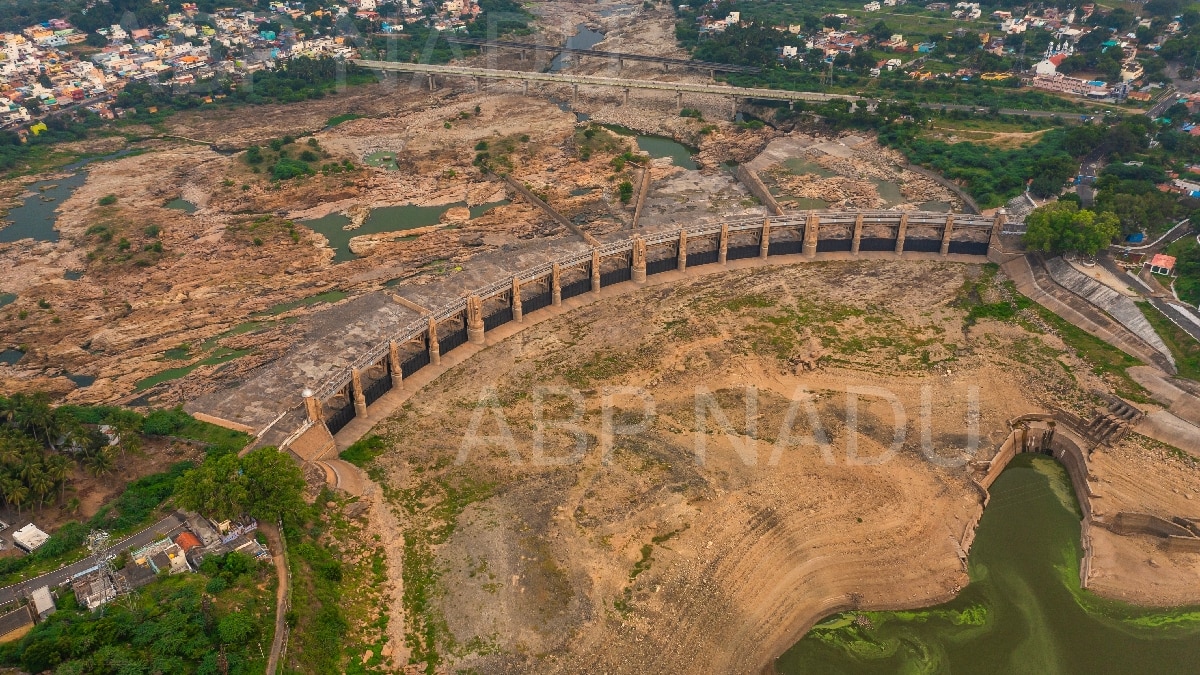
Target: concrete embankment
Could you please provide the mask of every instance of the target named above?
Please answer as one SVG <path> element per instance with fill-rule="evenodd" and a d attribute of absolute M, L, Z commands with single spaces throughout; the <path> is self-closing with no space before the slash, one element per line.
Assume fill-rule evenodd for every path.
<path fill-rule="evenodd" d="M 1133 300 L 1081 273 L 1060 257 L 1045 261 L 1046 268 L 1056 283 L 1091 303 L 1111 316 L 1157 351 L 1174 366 L 1174 360 L 1169 350 Z"/>

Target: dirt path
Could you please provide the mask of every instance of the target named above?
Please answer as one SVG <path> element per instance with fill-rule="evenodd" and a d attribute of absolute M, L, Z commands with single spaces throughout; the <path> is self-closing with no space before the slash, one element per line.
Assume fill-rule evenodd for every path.
<path fill-rule="evenodd" d="M 274 637 L 271 650 L 266 669 L 266 675 L 274 675 L 278 670 L 278 665 L 286 633 L 286 614 L 289 602 L 291 581 L 283 542 L 280 533 L 275 525 L 267 523 L 260 523 L 260 528 L 268 539 L 268 543 L 274 553 L 273 560 L 279 582 L 277 590 Z"/>

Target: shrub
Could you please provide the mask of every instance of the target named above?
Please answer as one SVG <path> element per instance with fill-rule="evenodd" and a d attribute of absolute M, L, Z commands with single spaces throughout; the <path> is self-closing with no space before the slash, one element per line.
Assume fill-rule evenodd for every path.
<path fill-rule="evenodd" d="M 148 435 L 166 436 L 172 435 L 181 430 L 193 421 L 191 417 L 179 407 L 168 410 L 156 410 L 147 415 L 143 421 L 142 432 Z"/>
<path fill-rule="evenodd" d="M 305 150 L 300 153 L 299 158 L 301 161 L 308 162 L 314 162 L 319 159 L 318 155 L 313 152 L 309 150 Z"/>
<path fill-rule="evenodd" d="M 117 203 L 118 199 L 114 194 L 109 194 L 99 199 L 97 203 L 102 206 L 109 206 Z"/>
<path fill-rule="evenodd" d="M 160 226 L 156 225 L 151 225 L 146 227 L 143 231 L 146 236 L 150 237 L 155 238 L 159 236 L 161 232 Z"/>
<path fill-rule="evenodd" d="M 488 148 L 488 144 L 485 140 L 481 140 L 473 147 L 477 151 L 486 151 Z"/>
<path fill-rule="evenodd" d="M 633 187 L 631 181 L 623 181 L 618 187 L 621 203 L 627 203 L 632 199 Z"/>
<path fill-rule="evenodd" d="M 250 165 L 262 164 L 263 158 L 264 160 L 260 146 L 255 145 L 249 147 L 246 151 L 244 159 Z"/>
<path fill-rule="evenodd" d="M 307 163 L 297 160 L 285 157 L 281 157 L 271 169 L 272 179 L 277 180 L 287 180 L 298 177 L 309 175 L 313 173 L 312 169 Z"/>

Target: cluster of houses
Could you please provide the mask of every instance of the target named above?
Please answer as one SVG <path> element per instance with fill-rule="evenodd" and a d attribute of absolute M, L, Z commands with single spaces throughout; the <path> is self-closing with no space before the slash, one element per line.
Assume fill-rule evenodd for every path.
<path fill-rule="evenodd" d="M 1014 49 L 1005 45 L 1005 36 L 1023 33 L 1033 27 L 1051 32 L 1052 39 L 1041 60 L 1036 62 L 1024 77 L 1025 84 L 1041 89 L 1096 99 L 1116 99 L 1151 100 L 1151 86 L 1139 81 L 1144 76 L 1144 68 L 1138 60 L 1139 42 L 1136 33 L 1108 34 L 1102 48 L 1117 50 L 1122 67 L 1119 79 L 1111 82 L 1085 77 L 1073 77 L 1057 71 L 1060 65 L 1074 54 L 1078 40 L 1093 30 L 1107 30 L 1084 25 L 1095 11 L 1095 4 L 1087 3 L 1080 7 L 1061 10 L 1051 7 L 1042 9 L 1037 15 L 1029 14 L 1019 15 L 1007 10 L 996 10 L 989 17 L 998 24 L 995 31 L 980 31 L 981 49 L 997 56 L 1014 56 Z M 821 50 L 829 63 L 840 53 L 852 53 L 859 48 L 881 49 L 902 54 L 911 51 L 913 58 L 899 56 L 878 61 L 871 75 L 902 68 L 909 70 L 914 78 L 948 77 L 969 79 L 976 76 L 984 80 L 1001 80 L 1021 76 L 1016 72 L 982 72 L 965 68 L 952 73 L 935 74 L 915 68 L 936 48 L 932 42 L 909 43 L 901 34 L 893 34 L 887 39 L 877 39 L 854 31 L 826 27 L 805 38 L 804 47 L 786 45 L 779 50 L 781 60 L 800 59 L 813 49 Z M 954 17 L 964 20 L 977 20 L 982 14 L 979 3 L 960 2 L 952 7 L 947 3 L 936 2 L 925 5 L 928 10 L 951 12 Z M 1167 24 L 1143 49 L 1157 50 L 1172 35 L 1181 29 L 1178 19 Z M 902 4 L 905 0 L 885 0 L 864 5 L 865 11 L 877 11 L 882 7 Z M 698 21 L 711 30 L 723 30 L 722 22 L 703 16 Z M 804 25 L 779 26 L 795 36 L 806 32 Z M 1151 20 L 1138 17 L 1138 27 L 1151 27 Z M 844 21 L 853 20 L 848 14 L 828 14 Z M 737 22 L 735 14 L 724 22 Z M 959 28 L 956 33 L 965 33 L 967 28 Z"/>
<path fill-rule="evenodd" d="M 346 0 L 358 17 L 381 21 L 381 32 L 390 33 L 403 31 L 404 26 L 428 19 L 432 28 L 439 31 L 461 32 L 466 30 L 468 23 L 476 18 L 482 11 L 477 0 L 443 0 L 439 3 L 435 3 L 437 10 L 433 16 L 427 18 L 426 9 L 429 5 L 419 0 L 393 0 L 392 4 L 399 9 L 399 17 L 383 17 L 376 11 L 379 3 L 375 0 Z"/>
<path fill-rule="evenodd" d="M 29 589 L 25 596 L 9 603 L 0 610 L 0 643 L 18 639 L 35 623 L 42 621 L 57 610 L 56 596 L 64 592 L 73 593 L 79 605 L 88 609 L 96 609 L 127 593 L 150 583 L 162 575 L 184 574 L 198 570 L 206 558 L 237 551 L 259 560 L 269 560 L 272 554 L 253 537 L 258 525 L 254 520 L 214 522 L 194 513 L 183 513 L 184 524 L 163 538 L 137 549 L 128 550 L 122 566 L 114 571 L 112 564 L 96 564 L 74 575 L 57 591 L 45 585 Z M 15 545 L 28 553 L 37 550 L 50 536 L 30 523 L 12 535 Z"/>
<path fill-rule="evenodd" d="M 197 571 L 206 558 L 237 551 L 256 559 L 270 559 L 270 553 L 253 536 L 258 524 L 253 520 L 215 523 L 195 513 L 187 513 L 185 525 L 172 535 L 130 552 L 123 567 L 110 575 L 105 565 L 94 566 L 75 575 L 69 583 L 80 605 L 92 610 L 114 599 L 123 592 L 134 590 L 151 582 L 161 574 L 170 575 Z"/>
<path fill-rule="evenodd" d="M 29 27 L 18 33 L 0 33 L 0 128 L 27 128 L 39 114 L 82 104 L 104 117 L 115 116 L 107 101 L 129 83 L 141 80 L 165 81 L 182 87 L 223 73 L 240 78 L 254 71 L 275 68 L 282 59 L 304 56 L 352 57 L 355 51 L 340 35 L 307 35 L 290 27 L 295 20 L 316 20 L 328 13 L 334 17 L 352 12 L 371 14 L 376 0 L 359 0 L 352 5 L 306 11 L 304 1 L 271 2 L 269 15 L 261 16 L 252 11 L 224 8 L 211 15 L 200 13 L 194 3 L 183 3 L 181 11 L 168 14 L 162 26 L 136 28 L 114 25 L 95 30 L 105 45 L 97 50 L 80 49 L 89 36 L 60 18 Z M 470 0 L 451 0 L 460 4 Z"/>

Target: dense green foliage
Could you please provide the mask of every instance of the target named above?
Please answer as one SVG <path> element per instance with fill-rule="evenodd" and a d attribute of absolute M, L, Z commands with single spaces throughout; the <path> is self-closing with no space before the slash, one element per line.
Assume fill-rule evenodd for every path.
<path fill-rule="evenodd" d="M 1068 150 L 1074 130 L 1050 130 L 1036 143 L 1028 147 L 1010 149 L 965 142 L 951 144 L 943 141 L 926 139 L 919 136 L 921 127 L 910 123 L 893 126 L 881 131 L 879 136 L 880 142 L 898 148 L 914 163 L 936 170 L 951 179 L 965 183 L 967 190 L 982 208 L 998 206 L 1024 189 L 1027 181 L 1032 181 L 1028 189 L 1041 198 L 1058 194 L 1069 178 L 1075 175 L 1079 163 Z"/>
<path fill-rule="evenodd" d="M 1064 201 L 1051 203 L 1033 210 L 1026 218 L 1027 231 L 1024 236 L 1024 242 L 1029 249 L 1052 253 L 1075 252 L 1094 255 L 1109 246 L 1120 231 L 1118 219 L 1114 214 L 1106 212 L 1096 213 L 1089 210 L 1080 210 L 1074 202 Z"/>
<path fill-rule="evenodd" d="M 357 441 L 339 454 L 339 458 L 356 465 L 362 467 L 385 451 L 386 445 L 384 439 L 375 435 L 369 435 Z"/>
<path fill-rule="evenodd" d="M 111 603 L 103 611 L 91 612 L 78 606 L 72 594 L 60 594 L 58 611 L 19 641 L 0 646 L 0 663 L 32 672 L 52 671 L 64 675 L 91 673 L 200 673 L 205 675 L 262 673 L 273 630 L 275 580 L 269 567 L 237 552 L 205 560 L 201 573 L 164 577 L 131 596 L 132 607 L 122 602 Z"/>
<path fill-rule="evenodd" d="M 233 453 L 209 458 L 200 466 L 187 472 L 177 492 L 177 502 L 184 508 L 200 512 L 218 520 L 247 515 L 270 522 L 276 522 L 288 513 L 297 511 L 303 507 L 301 496 L 304 486 L 303 474 L 290 455 L 271 446 L 253 451 L 240 458 Z"/>

